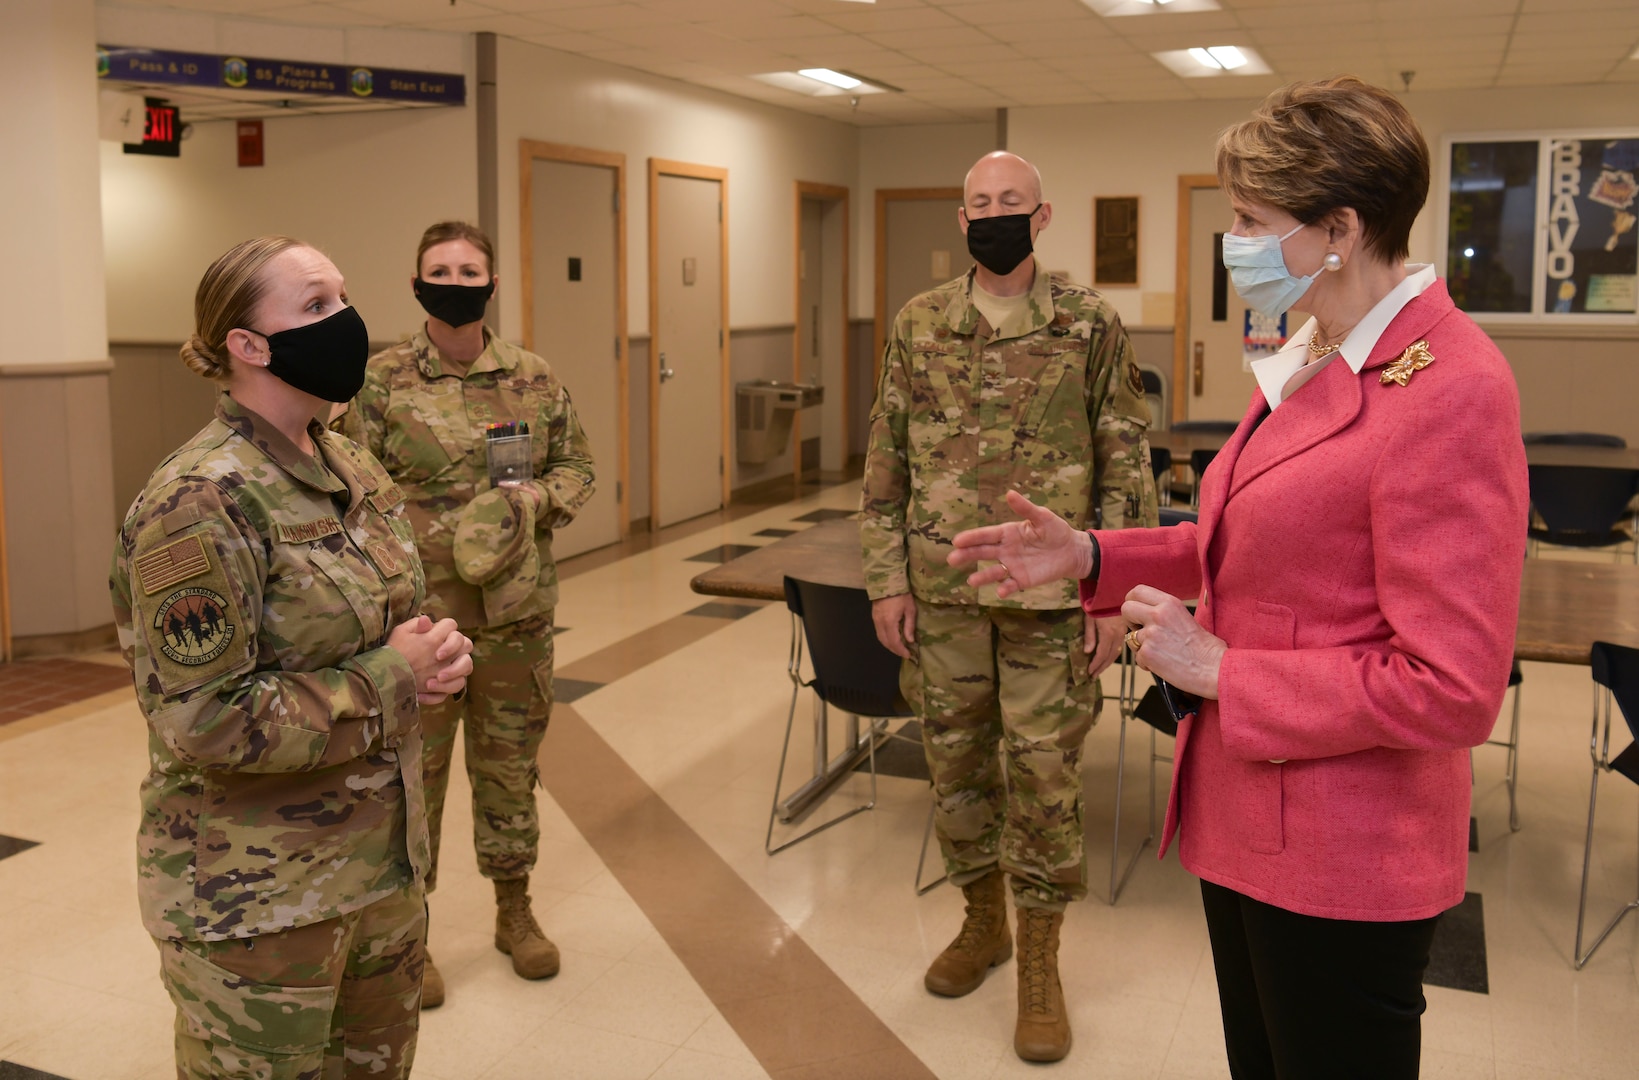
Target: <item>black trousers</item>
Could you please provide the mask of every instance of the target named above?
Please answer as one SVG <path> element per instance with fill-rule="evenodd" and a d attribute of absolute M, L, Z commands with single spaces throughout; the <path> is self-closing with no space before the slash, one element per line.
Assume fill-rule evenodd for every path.
<path fill-rule="evenodd" d="M 1422 982 L 1438 917 L 1418 921 L 1380 923 L 1334 920 L 1293 913 L 1203 880 L 1202 893 L 1218 984 L 1230 1070 L 1235 1080 L 1414 1080 L 1419 1076 L 1420 1018 L 1426 1007 Z"/>

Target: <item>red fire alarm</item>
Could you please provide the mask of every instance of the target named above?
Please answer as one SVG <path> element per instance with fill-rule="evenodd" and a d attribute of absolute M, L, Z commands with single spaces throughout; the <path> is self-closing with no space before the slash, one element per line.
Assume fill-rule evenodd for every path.
<path fill-rule="evenodd" d="M 264 165 L 264 133 L 262 120 L 242 120 L 237 122 L 238 165 L 242 167 L 260 167 Z"/>

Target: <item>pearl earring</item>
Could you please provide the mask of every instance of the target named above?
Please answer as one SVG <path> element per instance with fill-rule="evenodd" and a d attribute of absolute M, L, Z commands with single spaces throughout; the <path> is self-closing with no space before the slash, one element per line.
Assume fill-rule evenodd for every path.
<path fill-rule="evenodd" d="M 1323 264 L 1326 270 L 1334 272 L 1340 270 L 1343 264 L 1343 260 L 1339 254 L 1335 252 L 1328 252 L 1323 259 Z"/>

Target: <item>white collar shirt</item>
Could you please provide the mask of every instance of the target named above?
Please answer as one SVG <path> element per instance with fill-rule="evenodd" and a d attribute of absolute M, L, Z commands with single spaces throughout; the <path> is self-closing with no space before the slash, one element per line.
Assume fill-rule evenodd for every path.
<path fill-rule="evenodd" d="M 1250 366 L 1272 411 L 1332 360 L 1341 356 L 1355 374 L 1359 374 L 1383 333 L 1403 308 L 1435 282 L 1436 274 L 1433 264 L 1408 264 L 1406 277 L 1368 312 L 1347 335 L 1337 351 L 1319 362 L 1309 363 L 1308 344 L 1317 330 L 1317 322 L 1311 317 L 1274 355 L 1251 362 Z M 1301 370 L 1303 377 L 1293 380 Z"/>

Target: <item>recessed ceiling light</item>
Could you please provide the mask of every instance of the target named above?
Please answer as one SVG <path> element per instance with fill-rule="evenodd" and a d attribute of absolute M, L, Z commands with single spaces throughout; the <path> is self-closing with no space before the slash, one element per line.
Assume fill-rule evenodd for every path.
<path fill-rule="evenodd" d="M 1218 0 L 1080 0 L 1083 4 L 1102 16 L 1111 17 L 1215 11 L 1221 9 Z"/>
<path fill-rule="evenodd" d="M 857 96 L 882 93 L 901 92 L 901 88 L 878 80 L 848 72 L 824 68 L 812 68 L 799 71 L 774 72 L 749 76 L 761 82 L 805 95 L 819 97 L 843 95 Z"/>
<path fill-rule="evenodd" d="M 1227 77 L 1274 74 L 1270 67 L 1254 49 L 1246 46 L 1210 46 L 1157 52 L 1150 54 L 1176 75 L 1184 78 Z"/>
<path fill-rule="evenodd" d="M 1189 56 L 1206 68 L 1217 70 L 1233 70 L 1245 66 L 1248 60 L 1239 48 L 1232 46 L 1213 46 L 1204 48 L 1197 47 L 1188 49 Z"/>
<path fill-rule="evenodd" d="M 827 68 L 799 69 L 798 74 L 843 90 L 852 90 L 860 86 L 864 80 Z"/>

